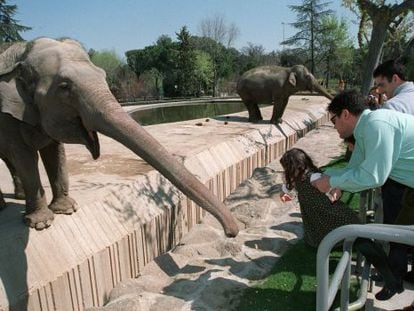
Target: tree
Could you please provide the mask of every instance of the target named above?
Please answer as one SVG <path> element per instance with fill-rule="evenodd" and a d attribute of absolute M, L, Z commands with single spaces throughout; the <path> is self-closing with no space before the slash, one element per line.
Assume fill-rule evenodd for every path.
<path fill-rule="evenodd" d="M 243 68 L 243 72 L 263 64 L 264 62 L 265 54 L 265 50 L 263 46 L 261 45 L 254 45 L 254 44 L 250 42 L 249 41 L 247 46 L 242 48 L 241 50 L 242 56 L 244 59 L 243 64 L 244 62 L 245 67 Z"/>
<path fill-rule="evenodd" d="M 374 69 L 378 65 L 386 37 L 392 27 L 400 23 L 405 17 L 408 11 L 414 9 L 414 0 L 405 0 L 400 3 L 386 4 L 384 0 L 376 0 L 372 1 L 364 0 L 343 0 L 343 4 L 355 12 L 359 11 L 360 20 L 359 42 L 361 46 L 364 31 L 368 20 L 371 22 L 372 26 L 368 47 L 368 52 L 364 64 L 362 75 L 362 92 L 365 96 L 367 94 L 372 84 L 372 74 Z"/>
<path fill-rule="evenodd" d="M 209 17 L 202 20 L 199 25 L 200 32 L 202 37 L 212 38 L 214 41 L 223 45 L 227 47 L 227 48 L 231 47 L 233 43 L 237 38 L 240 32 L 237 26 L 233 23 L 227 24 L 223 15 L 219 14 L 215 14 L 213 17 Z"/>
<path fill-rule="evenodd" d="M 190 96 L 196 94 L 197 85 L 195 82 L 196 56 L 193 44 L 190 40 L 190 34 L 186 26 L 183 26 L 179 33 L 176 33 L 178 41 L 177 83 L 177 89 L 178 95 L 183 96 Z"/>
<path fill-rule="evenodd" d="M 100 51 L 89 51 L 90 57 L 92 62 L 97 66 L 105 70 L 106 74 L 106 78 L 109 86 L 112 89 L 115 83 L 117 70 L 123 65 L 121 58 L 116 54 L 115 50 L 104 50 Z"/>
<path fill-rule="evenodd" d="M 150 70 L 144 71 L 141 75 L 139 80 L 141 88 L 140 93 L 141 96 L 144 96 L 144 98 L 149 97 L 154 97 L 158 98 L 158 99 L 163 97 L 162 74 L 155 68 L 151 68 Z"/>
<path fill-rule="evenodd" d="M 130 50 L 125 53 L 128 66 L 134 71 L 138 78 L 145 72 L 157 73 L 155 76 L 156 83 L 160 92 L 159 96 L 174 96 L 176 91 L 175 87 L 176 83 L 178 48 L 177 43 L 173 41 L 168 35 L 161 35 L 158 39 L 155 45 L 148 46 L 143 49 Z M 148 83 L 144 83 L 144 85 L 148 85 Z"/>
<path fill-rule="evenodd" d="M 229 73 L 227 62 L 234 60 L 230 59 L 233 54 L 226 49 L 229 49 L 239 34 L 239 29 L 234 23 L 230 24 L 226 23 L 224 16 L 220 14 L 217 14 L 212 17 L 206 18 L 201 21 L 199 25 L 199 29 L 202 36 L 200 37 L 209 39 L 202 42 L 203 46 L 202 50 L 208 53 L 211 57 L 213 61 L 214 77 L 213 92 L 213 96 L 217 96 L 217 88 L 219 83 L 219 79 L 222 78 Z"/>
<path fill-rule="evenodd" d="M 405 58 L 407 63 L 407 80 L 412 81 L 414 81 L 414 35 L 409 41 L 404 50 L 402 54 L 401 52 L 401 57 Z"/>
<path fill-rule="evenodd" d="M 134 101 L 140 94 L 139 81 L 135 74 L 129 67 L 127 64 L 123 64 L 117 68 L 114 74 L 114 82 L 113 87 L 111 90 L 119 102 Z"/>
<path fill-rule="evenodd" d="M 385 41 L 384 42 L 383 52 L 381 58 L 382 60 L 395 59 L 402 55 L 404 51 L 410 40 L 410 37 L 414 35 L 414 14 L 410 14 L 401 19 L 401 23 L 392 23 Z"/>
<path fill-rule="evenodd" d="M 31 27 L 24 26 L 19 24 L 19 21 L 14 19 L 13 17 L 17 12 L 17 5 L 8 5 L 6 0 L 0 0 L 0 42 L 7 42 L 24 41 L 20 34 L 20 32 L 31 30 Z"/>
<path fill-rule="evenodd" d="M 310 70 L 312 74 L 315 74 L 315 52 L 317 47 L 318 35 L 324 31 L 321 24 L 323 18 L 333 13 L 333 11 L 329 9 L 325 9 L 331 2 L 320 3 L 320 0 L 303 0 L 302 5 L 289 5 L 289 8 L 293 11 L 297 13 L 297 21 L 290 24 L 295 28 L 299 30 L 296 34 L 282 42 L 283 45 L 296 46 L 301 46 L 303 50 L 310 52 Z"/>
<path fill-rule="evenodd" d="M 305 64 L 306 62 L 307 57 L 303 51 L 302 49 L 296 49 L 298 48 L 294 49 L 283 49 L 283 50 L 279 52 L 280 64 L 280 66 L 287 67 L 291 67 L 298 64 Z"/>
<path fill-rule="evenodd" d="M 336 16 L 330 15 L 322 18 L 321 27 L 323 30 L 320 37 L 320 47 L 319 52 L 320 58 L 325 70 L 325 85 L 329 86 L 329 80 L 331 76 L 335 76 L 339 79 L 344 79 L 346 69 L 349 68 L 352 61 L 352 43 L 348 36 L 348 32 L 346 23 L 343 19 L 339 21 Z"/>
<path fill-rule="evenodd" d="M 105 70 L 107 83 L 111 91 L 118 100 L 121 101 L 132 99 L 137 96 L 137 78 L 134 73 L 117 54 L 114 50 L 108 50 L 96 51 L 91 48 L 88 52 L 92 62 L 97 66 Z"/>
<path fill-rule="evenodd" d="M 196 52 L 195 71 L 195 75 L 198 86 L 197 89 L 197 95 L 206 95 L 212 88 L 214 75 L 213 64 L 210 55 L 202 51 L 198 50 Z"/>

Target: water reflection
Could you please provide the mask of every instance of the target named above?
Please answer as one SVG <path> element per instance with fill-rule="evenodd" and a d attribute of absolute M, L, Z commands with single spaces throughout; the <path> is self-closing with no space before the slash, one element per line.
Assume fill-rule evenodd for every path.
<path fill-rule="evenodd" d="M 230 102 L 205 102 L 173 106 L 156 107 L 147 109 L 143 107 L 137 110 L 130 112 L 132 118 L 142 125 L 147 125 L 182 121 L 187 120 L 211 117 L 227 114 L 238 112 L 247 110 L 243 103 L 239 101 L 235 102 Z"/>

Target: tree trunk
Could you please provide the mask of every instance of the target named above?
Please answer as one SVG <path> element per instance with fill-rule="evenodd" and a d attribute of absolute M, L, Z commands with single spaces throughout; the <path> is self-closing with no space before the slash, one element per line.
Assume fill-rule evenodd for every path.
<path fill-rule="evenodd" d="M 373 83 L 373 79 L 372 75 L 375 68 L 378 65 L 383 46 L 385 40 L 387 29 L 389 22 L 386 20 L 373 20 L 373 27 L 368 53 L 363 70 L 362 75 L 362 89 L 361 91 L 364 96 L 367 95 Z"/>
<path fill-rule="evenodd" d="M 329 89 L 330 72 L 331 68 L 330 63 L 330 58 L 328 55 L 327 60 L 326 77 L 326 81 L 325 88 L 328 89 Z"/>

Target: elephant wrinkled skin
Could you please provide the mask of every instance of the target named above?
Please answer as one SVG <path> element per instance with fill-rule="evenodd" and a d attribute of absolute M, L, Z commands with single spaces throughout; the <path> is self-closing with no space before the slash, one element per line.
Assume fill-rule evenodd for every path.
<path fill-rule="evenodd" d="M 227 236 L 236 236 L 238 232 L 237 225 L 226 206 L 216 197 L 195 177 L 124 111 L 110 91 L 107 84 L 104 71 L 93 64 L 84 49 L 77 41 L 69 39 L 55 40 L 47 38 L 40 38 L 28 43 L 15 43 L 0 55 L 0 158 L 10 162 L 15 169 L 22 182 L 26 199 L 26 212 L 24 217 L 27 224 L 37 229 L 43 229 L 50 225 L 56 212 L 69 214 L 77 210 L 76 202 L 69 196 L 69 188 L 64 147 L 64 143 L 84 144 L 95 160 L 100 154 L 97 131 L 114 139 L 123 144 L 159 171 L 186 195 L 217 218 L 222 225 Z M 38 157 L 39 153 L 43 162 L 52 188 L 53 198 L 48 207 L 38 170 Z"/>
<path fill-rule="evenodd" d="M 257 122 L 263 119 L 258 104 L 268 105 L 273 104 L 273 113 L 270 122 L 274 124 L 282 122 L 282 117 L 288 102 L 290 96 L 297 92 L 306 90 L 315 91 L 330 99 L 334 97 L 318 83 L 314 77 L 304 65 L 296 65 L 290 68 L 275 66 L 263 66 L 254 68 L 244 73 L 240 78 L 237 85 L 237 91 L 248 110 L 250 122 Z"/>

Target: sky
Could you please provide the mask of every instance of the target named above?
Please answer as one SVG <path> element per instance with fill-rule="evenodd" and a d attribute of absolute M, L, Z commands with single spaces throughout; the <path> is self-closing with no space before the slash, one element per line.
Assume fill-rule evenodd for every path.
<path fill-rule="evenodd" d="M 200 35 L 199 26 L 203 19 L 212 18 L 217 14 L 222 15 L 228 24 L 233 23 L 239 28 L 240 33 L 233 46 L 239 50 L 251 43 L 255 45 L 262 45 L 267 53 L 276 50 L 282 49 L 279 43 L 298 31 L 289 24 L 295 21 L 297 15 L 289 9 L 288 4 L 301 4 L 302 0 L 149 0 L 8 0 L 7 4 L 16 4 L 18 8 L 15 18 L 23 25 L 32 27 L 32 30 L 20 33 L 25 40 L 29 40 L 42 36 L 54 38 L 69 37 L 79 40 L 87 49 L 104 50 L 114 50 L 122 59 L 126 50 L 139 49 L 154 44 L 160 35 L 167 35 L 176 40 L 176 34 L 185 24 L 191 35 Z M 334 10 L 337 16 L 345 18 L 348 22 L 352 36 L 356 35 L 355 17 L 349 10 L 341 6 L 341 0 L 333 0 L 328 8 Z"/>

